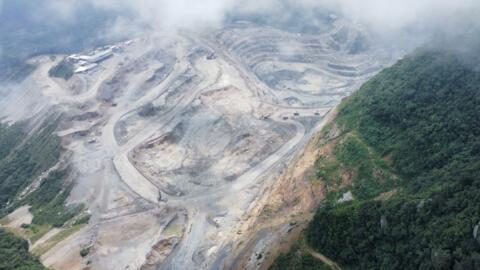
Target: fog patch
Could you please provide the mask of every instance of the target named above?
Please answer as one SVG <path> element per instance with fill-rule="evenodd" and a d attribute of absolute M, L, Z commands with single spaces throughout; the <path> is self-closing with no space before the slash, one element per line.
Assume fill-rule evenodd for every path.
<path fill-rule="evenodd" d="M 297 55 L 302 53 L 303 49 L 303 44 L 294 40 L 290 40 L 286 41 L 280 42 L 277 45 L 278 50 L 281 54 L 286 56 L 287 57 L 292 57 L 292 58 Z"/>
<path fill-rule="evenodd" d="M 13 4 L 29 10 L 20 14 L 27 21 L 34 21 L 34 25 L 26 28 L 25 32 L 38 25 L 35 31 L 52 40 L 51 51 L 57 50 L 59 42 L 72 46 L 81 42 L 87 45 L 96 43 L 91 40 L 111 40 L 141 35 L 154 31 L 165 32 L 186 29 L 198 32 L 204 28 L 221 27 L 226 23 L 244 18 L 255 22 L 273 26 L 290 32 L 321 32 L 323 27 L 328 27 L 329 21 L 339 17 L 355 22 L 368 30 L 377 46 L 393 51 L 403 51 L 407 53 L 413 49 L 433 39 L 442 40 L 441 44 L 466 52 L 470 51 L 471 43 L 477 44 L 475 38 L 458 38 L 458 33 L 466 34 L 480 28 L 480 0 L 397 0 L 393 1 L 379 0 L 239 0 L 135 0 L 39 0 L 40 4 L 22 0 L 7 2 L 0 1 L 0 11 L 10 10 Z M 78 41 L 72 37 L 62 40 L 65 35 L 61 29 L 69 27 L 85 36 Z M 279 50 L 295 54 L 296 44 L 280 44 Z M 48 35 L 52 32 L 58 32 L 59 39 L 53 39 Z M 34 52 L 41 53 L 50 50 L 42 48 Z M 10 50 L 4 49 L 4 55 L 9 54 Z M 89 31 L 80 29 L 90 29 L 91 25 L 96 26 Z M 455 42 L 460 42 L 464 45 L 457 46 Z M 24 29 L 18 29 L 20 34 Z M 19 17 L 14 14 L 6 15 Z"/>

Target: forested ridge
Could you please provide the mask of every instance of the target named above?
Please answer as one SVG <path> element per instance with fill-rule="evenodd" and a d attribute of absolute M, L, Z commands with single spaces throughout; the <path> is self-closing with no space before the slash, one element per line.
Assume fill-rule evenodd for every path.
<path fill-rule="evenodd" d="M 0 210 L 6 208 L 8 202 L 12 202 L 16 195 L 42 173 L 51 167 L 58 161 L 60 153 L 60 147 L 59 138 L 52 134 L 58 124 L 54 121 L 47 124 L 34 134 L 30 135 L 25 130 L 25 124 L 17 124 L 12 126 L 0 125 Z"/>
<path fill-rule="evenodd" d="M 480 269 L 480 236 L 478 230 L 480 223 L 480 73 L 477 68 L 466 64 L 449 52 L 420 50 L 380 73 L 368 82 L 357 92 L 341 104 L 338 115 L 333 124 L 341 130 L 341 135 L 336 140 L 332 156 L 318 158 L 316 178 L 334 187 L 337 175 L 348 170 L 352 175 L 353 184 L 331 193 L 320 207 L 304 235 L 306 244 L 335 261 L 345 269 Z M 319 261 L 302 259 L 304 252 L 296 246 L 289 254 L 281 255 L 271 269 L 318 269 Z M 339 195 L 348 190 L 353 193 L 354 201 L 339 203 Z"/>

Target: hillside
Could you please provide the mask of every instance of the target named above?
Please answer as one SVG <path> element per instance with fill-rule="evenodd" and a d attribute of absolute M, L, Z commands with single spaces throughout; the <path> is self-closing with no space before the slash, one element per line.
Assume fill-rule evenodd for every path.
<path fill-rule="evenodd" d="M 70 171 L 67 167 L 61 164 L 60 158 L 61 146 L 59 138 L 53 134 L 59 121 L 52 119 L 31 130 L 31 123 L 27 122 L 17 123 L 13 125 L 0 124 L 0 269 L 45 269 L 36 256 L 42 255 L 60 241 L 84 226 L 88 221 L 89 216 L 82 214 L 83 204 L 67 204 L 67 199 L 73 186 L 67 179 Z M 30 254 L 30 250 L 35 255 Z"/>
<path fill-rule="evenodd" d="M 327 197 L 304 234 L 304 239 L 287 254 L 280 256 L 271 269 L 321 269 L 319 261 L 312 258 L 308 251 L 310 247 L 334 261 L 344 269 L 478 269 L 480 265 L 480 243 L 477 237 L 480 209 L 480 127 L 479 123 L 480 97 L 480 73 L 451 54 L 437 51 L 418 51 L 379 74 L 368 82 L 355 94 L 341 104 L 337 118 L 321 132 L 326 135 L 337 134 L 325 144 L 334 144 L 331 150 L 317 158 L 315 180 L 324 183 L 329 191 Z"/>

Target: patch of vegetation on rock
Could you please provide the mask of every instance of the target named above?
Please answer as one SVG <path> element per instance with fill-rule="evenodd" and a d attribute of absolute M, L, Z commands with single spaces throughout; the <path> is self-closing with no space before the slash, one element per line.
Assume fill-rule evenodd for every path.
<path fill-rule="evenodd" d="M 49 70 L 49 76 L 59 78 L 61 78 L 65 80 L 69 80 L 74 74 L 74 68 L 73 64 L 65 59 L 61 61 L 56 65 Z"/>

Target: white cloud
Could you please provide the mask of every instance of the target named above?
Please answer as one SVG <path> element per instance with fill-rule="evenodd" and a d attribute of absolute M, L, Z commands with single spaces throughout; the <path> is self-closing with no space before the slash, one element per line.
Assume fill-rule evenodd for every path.
<path fill-rule="evenodd" d="M 61 0 L 49 0 L 51 1 L 46 1 L 44 5 L 43 4 L 41 8 L 43 8 L 55 15 L 59 18 L 63 20 L 70 20 L 75 17 L 75 12 L 77 7 L 79 3 L 77 0 L 71 0 L 67 1 Z"/>
<path fill-rule="evenodd" d="M 462 17 L 466 13 L 474 12 L 478 13 L 480 9 L 480 1 L 476 0 L 399 0 L 395 1 L 387 0 L 365 0 L 361 1 L 353 0 L 326 0 L 327 4 L 342 12 L 347 16 L 368 25 L 378 31 L 394 33 L 409 28 L 416 28 L 420 30 L 426 29 L 431 29 L 450 24 L 455 20 Z"/>
<path fill-rule="evenodd" d="M 236 0 L 205 0 L 201 1 L 187 0 L 139 0 L 135 1 L 125 0 L 90 0 L 93 5 L 99 8 L 116 11 L 127 11 L 134 14 L 138 23 L 148 23 L 153 27 L 164 30 L 175 28 L 194 28 L 198 26 L 203 26 L 221 23 L 227 11 L 232 7 Z"/>
<path fill-rule="evenodd" d="M 466 27 L 475 28 L 480 26 L 480 0 L 327 0 L 135 0 L 44 0 L 44 4 L 36 13 L 39 18 L 56 18 L 66 22 L 74 22 L 79 5 L 89 4 L 98 9 L 106 10 L 129 15 L 120 17 L 115 20 L 116 24 L 109 28 L 105 35 L 143 31 L 147 25 L 154 29 L 165 31 L 181 28 L 195 28 L 214 25 L 219 26 L 224 20 L 227 14 L 236 13 L 258 13 L 275 18 L 288 18 L 292 8 L 305 11 L 306 17 L 315 9 L 328 8 L 364 25 L 388 43 L 412 43 L 412 40 L 424 40 L 434 33 L 442 33 L 448 36 L 457 33 L 459 29 Z"/>
<path fill-rule="evenodd" d="M 228 12 L 257 12 L 280 16 L 289 12 L 288 7 L 296 7 L 303 8 L 307 11 L 316 8 L 328 7 L 353 19 L 368 25 L 377 31 L 394 33 L 403 29 L 415 27 L 428 29 L 452 20 L 466 12 L 476 11 L 477 15 L 480 8 L 480 1 L 476 0 L 352 0 L 200 0 L 91 0 L 45 0 L 44 8 L 51 11 L 61 18 L 66 19 L 74 17 L 75 12 L 79 4 L 89 3 L 98 8 L 115 11 L 128 11 L 134 14 L 139 22 L 147 22 L 158 28 L 195 27 L 221 23 Z"/>

